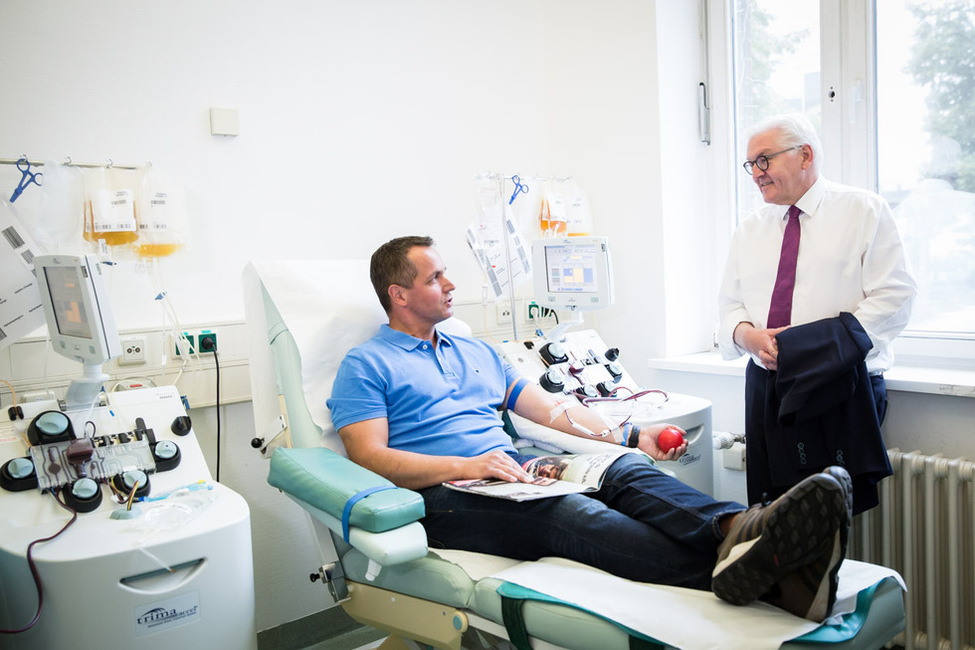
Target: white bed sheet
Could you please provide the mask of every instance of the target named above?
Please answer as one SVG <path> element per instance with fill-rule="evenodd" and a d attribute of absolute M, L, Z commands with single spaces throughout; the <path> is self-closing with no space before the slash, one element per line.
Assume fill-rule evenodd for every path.
<path fill-rule="evenodd" d="M 525 562 L 491 573 L 492 577 L 546 594 L 673 646 L 703 650 L 775 650 L 784 643 L 816 629 L 820 624 L 806 620 L 763 602 L 758 602 L 742 607 L 726 603 L 707 591 L 634 582 L 562 558 L 544 558 L 536 562 Z M 858 592 L 892 576 L 905 588 L 903 581 L 895 571 L 879 566 L 846 559 L 841 567 L 837 601 L 833 611 L 834 617 L 854 611 Z"/>

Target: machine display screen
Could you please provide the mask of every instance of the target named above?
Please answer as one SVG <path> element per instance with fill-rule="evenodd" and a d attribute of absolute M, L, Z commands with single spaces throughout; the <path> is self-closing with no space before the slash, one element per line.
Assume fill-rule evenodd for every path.
<path fill-rule="evenodd" d="M 51 298 L 58 331 L 63 335 L 89 339 L 93 337 L 89 317 L 86 311 L 84 301 L 84 289 L 78 276 L 79 267 L 48 267 L 44 269 L 47 283 Z"/>
<path fill-rule="evenodd" d="M 597 292 L 596 271 L 598 247 L 591 244 L 569 244 L 556 246 L 550 245 L 545 247 L 546 269 L 549 292 Z"/>

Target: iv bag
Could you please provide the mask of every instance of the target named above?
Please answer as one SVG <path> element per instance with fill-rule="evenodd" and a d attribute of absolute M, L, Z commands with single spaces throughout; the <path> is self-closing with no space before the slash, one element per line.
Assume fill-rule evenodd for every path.
<path fill-rule="evenodd" d="M 592 234 L 592 219 L 587 194 L 570 178 L 565 185 L 565 194 L 567 198 L 566 213 L 568 236 L 588 236 Z"/>
<path fill-rule="evenodd" d="M 84 175 L 80 168 L 55 162 L 46 162 L 44 169 L 43 200 L 38 218 L 34 220 L 35 238 L 42 251 L 51 254 L 77 250 L 83 234 L 82 208 L 85 204 Z"/>
<path fill-rule="evenodd" d="M 135 216 L 136 176 L 130 171 L 112 168 L 87 169 L 85 181 L 85 225 L 83 235 L 86 240 L 91 241 L 102 240 L 107 246 L 116 246 L 133 242 L 138 238 Z"/>
<path fill-rule="evenodd" d="M 173 254 L 185 245 L 187 237 L 187 221 L 183 188 L 179 182 L 155 168 L 150 166 L 144 170 L 141 186 L 136 205 L 136 218 L 139 236 L 137 251 L 140 257 L 163 257 Z"/>
<path fill-rule="evenodd" d="M 545 185 L 540 211 L 539 226 L 544 236 L 551 237 L 564 236 L 566 232 L 566 214 L 563 195 L 553 182 L 549 181 Z"/>

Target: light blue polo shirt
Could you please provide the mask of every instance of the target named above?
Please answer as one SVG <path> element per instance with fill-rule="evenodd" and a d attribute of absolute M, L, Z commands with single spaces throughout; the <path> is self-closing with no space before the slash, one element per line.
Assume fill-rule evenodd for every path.
<path fill-rule="evenodd" d="M 495 449 L 514 451 L 510 438 L 504 431 L 498 410 L 508 388 L 520 376 L 489 345 L 478 339 L 446 335 L 438 332 L 436 345 L 395 330 L 384 324 L 376 336 L 351 350 L 340 364 L 327 405 L 336 429 L 364 420 L 386 417 L 389 428 L 389 447 L 429 455 L 475 456 Z"/>

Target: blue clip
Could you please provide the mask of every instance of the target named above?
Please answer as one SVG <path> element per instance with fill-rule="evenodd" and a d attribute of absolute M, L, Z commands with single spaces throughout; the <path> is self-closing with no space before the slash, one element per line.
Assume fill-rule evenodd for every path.
<path fill-rule="evenodd" d="M 514 190 L 509 200 L 509 205 L 512 204 L 515 199 L 519 193 L 526 193 L 530 190 L 527 184 L 522 184 L 520 177 L 518 175 L 514 175 L 511 179 L 515 186 Z"/>
<path fill-rule="evenodd" d="M 34 173 L 30 171 L 31 167 L 29 160 L 25 157 L 21 157 L 16 164 L 22 175 L 21 179 L 10 198 L 11 203 L 16 201 L 27 187 L 32 183 L 40 187 L 41 185 L 40 178 L 44 175 L 41 173 Z"/>

